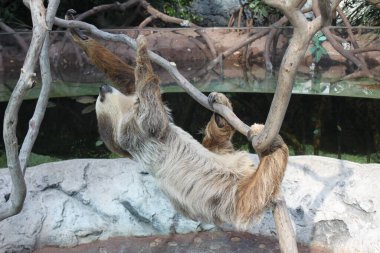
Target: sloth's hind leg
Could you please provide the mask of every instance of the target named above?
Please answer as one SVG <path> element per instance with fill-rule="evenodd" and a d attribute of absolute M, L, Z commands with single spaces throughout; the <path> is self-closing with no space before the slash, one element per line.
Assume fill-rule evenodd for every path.
<path fill-rule="evenodd" d="M 203 146 L 213 152 L 222 154 L 234 152 L 234 149 L 231 140 L 235 131 L 235 129 L 221 116 L 215 113 L 214 113 L 211 118 L 206 127 L 205 132 L 205 136 L 202 142 Z M 208 97 L 209 102 L 212 107 L 212 103 L 219 103 L 224 105 L 228 107 L 232 110 L 232 106 L 228 98 L 222 93 L 212 92 Z"/>

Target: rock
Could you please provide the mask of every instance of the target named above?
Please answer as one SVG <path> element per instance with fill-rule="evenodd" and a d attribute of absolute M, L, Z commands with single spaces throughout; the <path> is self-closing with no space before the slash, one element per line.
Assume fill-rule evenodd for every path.
<path fill-rule="evenodd" d="M 103 160 L 88 159 L 84 160 L 74 160 L 45 164 L 28 169 L 25 178 L 29 189 L 22 213 L 0 222 L 0 252 L 30 252 L 37 248 L 48 246 L 70 247 L 88 242 L 120 236 L 131 236 L 166 235 L 174 232 L 178 233 L 217 230 L 213 225 L 204 224 L 186 219 L 173 210 L 170 203 L 157 187 L 153 178 L 139 167 L 136 163 L 128 159 Z M 306 244 L 321 245 L 336 250 L 356 250 L 360 252 L 380 252 L 380 185 L 376 182 L 380 175 L 380 165 L 376 164 L 363 165 L 329 158 L 307 156 L 291 157 L 283 184 L 283 190 L 297 233 L 297 240 Z M 271 212 L 267 210 L 260 221 L 250 232 L 273 236 L 277 233 Z M 7 170 L 0 170 L 0 207 L 5 201 L 5 196 L 9 193 L 11 185 Z"/>
<path fill-rule="evenodd" d="M 239 0 L 193 0 L 190 8 L 192 13 L 195 13 L 203 19 L 196 24 L 207 27 L 222 26 L 227 26 L 230 17 L 232 13 L 240 8 Z"/>
<path fill-rule="evenodd" d="M 379 213 L 380 205 L 380 186 L 377 182 L 380 177 L 380 164 L 361 164 L 328 158 L 313 156 L 299 156 L 290 158 L 282 189 L 297 232 L 297 240 L 307 244 L 326 246 L 336 252 L 380 252 L 380 217 Z M 271 214 L 268 210 L 263 217 L 262 222 L 252 229 L 252 233 L 277 234 Z"/>

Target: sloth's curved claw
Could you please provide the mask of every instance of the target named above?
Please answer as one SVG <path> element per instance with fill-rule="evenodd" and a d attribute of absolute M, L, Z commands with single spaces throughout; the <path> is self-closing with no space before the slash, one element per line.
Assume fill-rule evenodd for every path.
<path fill-rule="evenodd" d="M 211 108 L 214 109 L 213 104 L 216 103 L 221 104 L 226 106 L 230 109 L 232 110 L 232 106 L 228 98 L 222 93 L 215 92 L 211 92 L 208 96 L 208 102 Z"/>
<path fill-rule="evenodd" d="M 211 92 L 208 96 L 208 103 L 212 110 L 214 110 L 213 104 L 215 103 L 217 99 L 216 97 L 218 93 L 216 92 Z"/>
<path fill-rule="evenodd" d="M 75 15 L 78 13 L 73 9 L 68 9 L 66 12 L 65 16 L 65 20 L 73 20 L 75 19 Z"/>
<path fill-rule="evenodd" d="M 214 103 L 216 103 L 224 105 L 231 109 L 233 109 L 229 100 L 224 94 L 216 92 L 211 92 L 208 97 L 208 102 L 211 108 L 214 110 Z M 227 123 L 224 118 L 220 115 L 216 113 L 215 114 L 215 121 L 218 127 L 221 128 L 225 127 Z"/>
<path fill-rule="evenodd" d="M 76 28 L 73 28 L 69 31 L 75 36 L 76 36 L 82 40 L 87 40 L 88 38 L 80 29 Z M 73 9 L 69 9 L 68 11 L 67 9 L 65 16 L 65 20 L 75 20 L 77 12 Z"/>

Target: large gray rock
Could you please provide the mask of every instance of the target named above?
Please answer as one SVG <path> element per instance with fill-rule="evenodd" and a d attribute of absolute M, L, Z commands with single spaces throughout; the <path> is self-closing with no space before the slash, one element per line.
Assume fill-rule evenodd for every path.
<path fill-rule="evenodd" d="M 202 21 L 198 22 L 197 24 L 208 27 L 219 26 L 227 26 L 230 17 L 232 13 L 240 8 L 239 0 L 194 0 L 191 4 L 191 11 L 202 18 Z"/>
<path fill-rule="evenodd" d="M 215 229 L 215 227 L 186 219 L 174 211 L 169 202 L 157 187 L 152 177 L 144 171 L 134 162 L 128 159 L 114 160 L 74 160 L 41 165 L 27 170 L 26 177 L 28 192 L 24 207 L 20 214 L 0 222 L 0 252 L 27 252 L 48 245 L 66 247 L 117 236 L 168 234 L 173 232 L 182 233 Z M 380 178 L 380 165 L 376 164 L 363 165 L 339 160 L 319 157 L 291 157 L 283 184 L 284 194 L 297 231 L 297 239 L 302 242 L 327 246 L 333 249 L 357 250 L 361 252 L 380 252 L 380 186 L 377 182 Z M 272 214 L 268 210 L 260 221 L 251 231 L 267 235 L 276 235 Z M 5 196 L 10 190 L 10 179 L 6 170 L 1 170 L 0 175 L 0 207 L 5 201 Z"/>

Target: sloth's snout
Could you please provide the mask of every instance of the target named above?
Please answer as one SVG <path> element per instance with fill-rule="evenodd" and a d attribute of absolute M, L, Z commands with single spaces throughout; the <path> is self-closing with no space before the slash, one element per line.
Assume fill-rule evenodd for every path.
<path fill-rule="evenodd" d="M 100 86 L 99 91 L 100 101 L 103 102 L 105 98 L 105 94 L 110 93 L 112 93 L 112 89 L 111 86 L 107 85 L 108 84 L 104 84 Z"/>
<path fill-rule="evenodd" d="M 107 85 L 108 84 L 105 84 L 101 85 L 99 89 L 100 89 L 100 93 L 104 93 L 103 94 L 107 93 L 111 93 L 112 91 L 112 90 L 111 86 Z"/>

